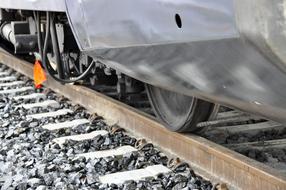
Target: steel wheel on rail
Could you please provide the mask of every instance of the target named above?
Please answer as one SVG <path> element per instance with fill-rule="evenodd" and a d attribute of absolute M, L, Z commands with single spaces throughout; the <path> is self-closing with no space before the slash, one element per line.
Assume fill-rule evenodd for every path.
<path fill-rule="evenodd" d="M 177 132 L 198 132 L 202 130 L 202 128 L 197 127 L 197 124 L 208 120 L 215 115 L 217 108 L 215 104 L 202 100 L 198 99 L 194 97 L 187 96 L 174 92 L 169 91 L 161 88 L 146 84 L 146 88 L 150 102 L 157 117 L 168 129 Z"/>

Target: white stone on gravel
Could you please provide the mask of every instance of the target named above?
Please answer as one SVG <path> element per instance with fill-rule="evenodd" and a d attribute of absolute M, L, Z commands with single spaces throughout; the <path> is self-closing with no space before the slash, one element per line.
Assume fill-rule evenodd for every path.
<path fill-rule="evenodd" d="M 160 174 L 165 174 L 170 172 L 172 171 L 168 168 L 162 165 L 155 165 L 153 166 L 149 166 L 143 169 L 132 170 L 130 171 L 119 172 L 111 174 L 109 174 L 99 177 L 100 182 L 104 184 L 123 184 L 124 182 L 131 181 L 137 181 L 142 180 L 146 178 L 155 177 L 159 175 Z"/>
<path fill-rule="evenodd" d="M 48 188 L 46 186 L 42 185 L 39 186 L 35 189 L 38 190 L 46 190 Z"/>
<path fill-rule="evenodd" d="M 16 79 L 17 78 L 13 76 L 9 76 L 7 77 L 1 77 L 0 80 L 1 82 L 10 81 L 15 81 Z"/>
<path fill-rule="evenodd" d="M 117 149 L 105 150 L 93 152 L 90 152 L 77 155 L 77 157 L 84 157 L 88 159 L 89 158 L 93 159 L 94 158 L 102 158 L 112 156 L 119 156 L 130 153 L 138 151 L 137 149 L 133 147 L 128 145 L 129 146 L 124 146 L 116 148 Z"/>
<path fill-rule="evenodd" d="M 27 182 L 30 186 L 34 188 L 38 186 L 42 183 L 42 180 L 38 178 L 32 178 L 27 181 Z"/>
<path fill-rule="evenodd" d="M 82 141 L 92 139 L 100 135 L 103 136 L 108 134 L 108 131 L 104 130 L 97 130 L 99 131 L 94 131 L 90 133 L 82 134 L 78 135 L 66 136 L 53 139 L 53 143 L 54 142 L 60 145 L 60 146 L 64 144 L 66 140 Z"/>
<path fill-rule="evenodd" d="M 9 72 L 5 71 L 1 71 L 0 74 L 0 76 L 6 76 L 12 74 Z"/>
<path fill-rule="evenodd" d="M 75 120 L 69 121 L 58 123 L 56 123 L 48 124 L 41 127 L 48 130 L 56 130 L 66 128 L 70 128 L 75 127 L 81 125 L 90 123 L 91 122 L 87 119 L 77 119 Z"/>
<path fill-rule="evenodd" d="M 37 99 L 46 99 L 46 95 L 42 93 L 32 93 L 32 94 L 20 96 L 16 96 L 12 98 L 16 100 L 16 101 L 20 100 L 24 100 Z"/>
<path fill-rule="evenodd" d="M 69 113 L 73 113 L 73 111 L 69 109 L 62 109 L 60 110 L 59 110 L 52 112 L 41 113 L 29 115 L 28 114 L 27 118 L 42 119 L 41 118 L 53 117 L 65 115 Z"/>
<path fill-rule="evenodd" d="M 0 87 L 8 87 L 20 85 L 25 84 L 24 81 L 12 81 L 14 82 L 0 83 Z"/>
<path fill-rule="evenodd" d="M 24 87 L 12 89 L 5 90 L 1 90 L 0 93 L 1 94 L 12 94 L 20 92 L 24 92 L 27 91 L 32 90 L 35 88 L 28 86 L 30 87 Z"/>
<path fill-rule="evenodd" d="M 57 101 L 53 100 L 46 100 L 42 102 L 40 102 L 29 104 L 23 104 L 16 107 L 22 107 L 26 109 L 38 108 L 40 107 L 45 108 L 50 107 L 55 108 L 59 108 L 60 106 L 60 105 Z"/>

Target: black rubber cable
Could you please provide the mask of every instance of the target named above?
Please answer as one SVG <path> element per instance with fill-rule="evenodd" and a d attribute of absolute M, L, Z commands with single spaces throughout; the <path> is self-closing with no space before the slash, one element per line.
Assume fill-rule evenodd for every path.
<path fill-rule="evenodd" d="M 47 63 L 47 55 L 48 47 L 48 43 L 50 36 L 50 15 L 48 11 L 47 13 L 46 30 L 45 38 L 44 40 L 43 53 L 42 62 L 45 69 L 51 76 L 53 76 L 55 72 L 52 67 L 48 64 Z"/>
<path fill-rule="evenodd" d="M 50 76 L 57 81 L 64 83 L 73 83 L 77 81 L 81 80 L 87 76 L 91 71 L 95 64 L 94 60 L 85 71 L 79 76 L 75 78 L 71 79 L 63 79 L 59 78 L 54 75 L 51 67 L 47 60 L 48 40 L 49 42 L 50 34 L 51 16 L 49 12 L 47 12 L 46 19 L 46 32 L 44 44 L 43 53 L 43 60 L 42 60 L 44 67 Z"/>

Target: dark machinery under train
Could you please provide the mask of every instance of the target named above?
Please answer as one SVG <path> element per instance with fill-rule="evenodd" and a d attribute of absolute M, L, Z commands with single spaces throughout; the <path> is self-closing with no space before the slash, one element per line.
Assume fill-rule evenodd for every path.
<path fill-rule="evenodd" d="M 108 0 L 0 0 L 0 25 L 1 45 L 19 55 L 33 55 L 37 60 L 41 60 L 47 73 L 60 82 L 69 83 L 88 78 L 93 85 L 101 82 L 116 84 L 119 97 L 124 98 L 127 93 L 134 93 L 146 90 L 150 101 L 157 116 L 170 130 L 182 132 L 190 132 L 198 130 L 196 123 L 209 120 L 216 112 L 216 104 L 222 104 L 265 117 L 279 122 L 286 123 L 286 18 L 286 0 L 207 0 L 203 1 L 197 0 Z"/>

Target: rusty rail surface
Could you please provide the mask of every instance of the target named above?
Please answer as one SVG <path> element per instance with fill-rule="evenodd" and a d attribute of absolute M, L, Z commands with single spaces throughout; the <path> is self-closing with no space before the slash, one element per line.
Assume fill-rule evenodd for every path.
<path fill-rule="evenodd" d="M 125 129 L 130 132 L 137 135 L 142 136 L 167 152 L 174 154 L 181 158 L 197 169 L 197 172 L 204 177 L 220 180 L 225 182 L 235 189 L 252 190 L 286 190 L 286 175 L 272 168 L 235 152 L 198 136 L 180 134 L 168 131 L 159 123 L 153 118 L 131 107 L 92 90 L 82 86 L 70 85 L 63 85 L 48 77 L 48 80 L 45 84 L 47 87 L 58 93 L 83 106 L 88 110 L 93 113 L 95 112 L 108 120 L 112 120 Z M 31 78 L 33 77 L 33 65 L 12 56 L 0 49 L 0 62 L 21 73 Z"/>

